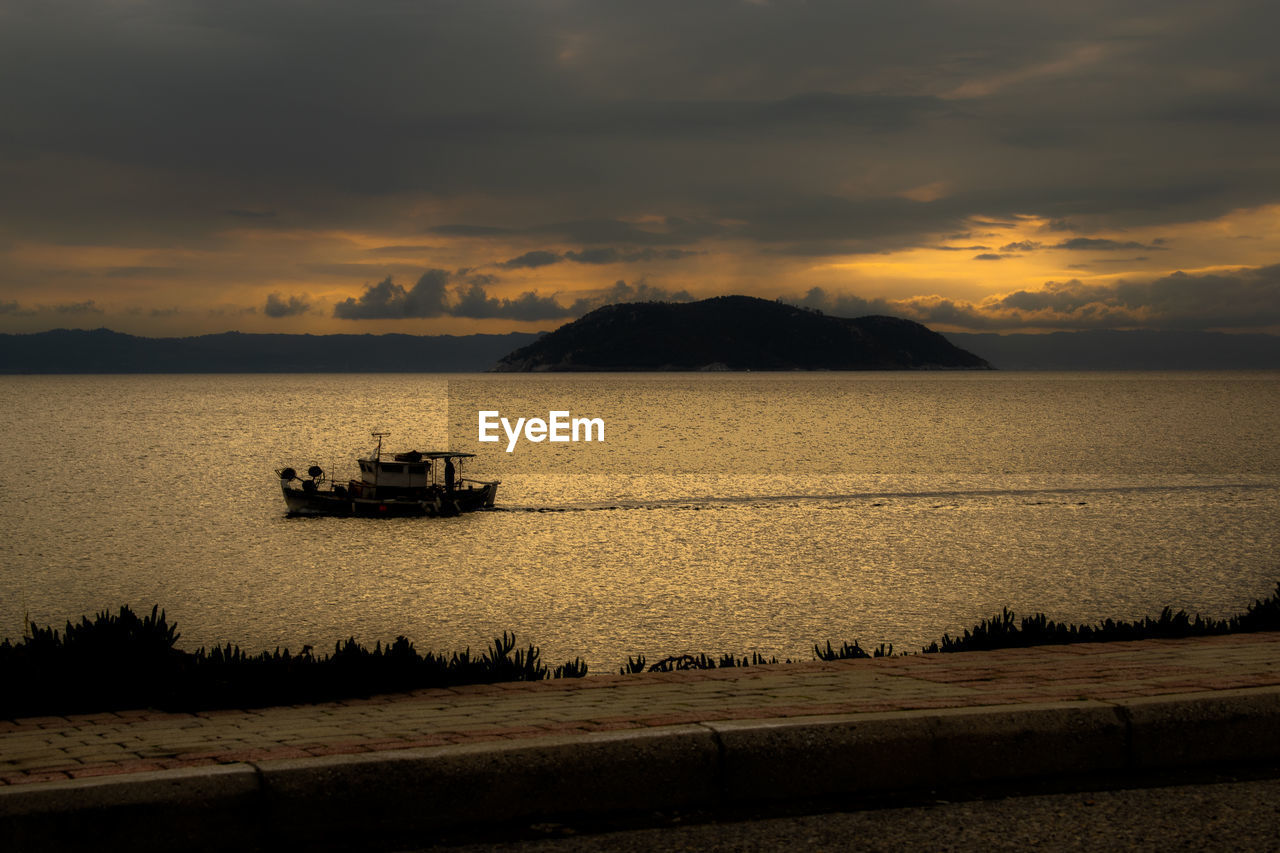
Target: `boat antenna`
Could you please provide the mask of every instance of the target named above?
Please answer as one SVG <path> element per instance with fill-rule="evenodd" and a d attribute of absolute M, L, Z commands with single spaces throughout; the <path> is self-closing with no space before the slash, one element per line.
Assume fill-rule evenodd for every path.
<path fill-rule="evenodd" d="M 391 432 L 375 432 L 377 431 L 371 433 L 372 436 L 377 438 L 378 443 L 375 451 L 374 460 L 376 461 L 380 460 L 381 455 L 382 437 L 391 435 Z"/>

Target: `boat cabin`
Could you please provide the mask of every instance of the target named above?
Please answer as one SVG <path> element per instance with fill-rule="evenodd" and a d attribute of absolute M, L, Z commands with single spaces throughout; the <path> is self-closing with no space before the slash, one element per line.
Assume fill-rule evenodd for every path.
<path fill-rule="evenodd" d="M 462 479 L 462 464 L 464 459 L 473 458 L 475 454 L 437 451 L 398 453 L 390 460 L 380 459 L 381 453 L 376 451 L 370 458 L 358 460 L 362 485 L 375 489 L 377 494 L 389 497 L 399 494 L 408 494 L 424 491 L 434 486 L 444 487 L 446 483 L 446 468 L 451 461 L 453 465 L 453 485 L 459 485 Z"/>

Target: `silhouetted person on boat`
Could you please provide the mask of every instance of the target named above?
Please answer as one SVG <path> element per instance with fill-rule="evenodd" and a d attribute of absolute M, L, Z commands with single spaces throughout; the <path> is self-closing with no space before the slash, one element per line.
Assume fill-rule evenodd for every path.
<path fill-rule="evenodd" d="M 451 459 L 447 458 L 444 471 L 445 485 L 446 491 L 450 492 L 454 491 L 455 485 L 455 466 Z"/>

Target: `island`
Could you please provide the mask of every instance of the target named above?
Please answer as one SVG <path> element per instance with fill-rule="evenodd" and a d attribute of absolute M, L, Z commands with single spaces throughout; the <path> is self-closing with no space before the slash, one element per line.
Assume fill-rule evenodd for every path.
<path fill-rule="evenodd" d="M 686 303 L 629 303 L 606 305 L 510 353 L 497 363 L 496 372 L 591 371 L 681 371 L 736 370 L 740 371 L 993 369 L 985 360 L 950 343 L 944 336 L 916 322 L 884 316 L 840 318 L 785 303 L 735 294 Z"/>

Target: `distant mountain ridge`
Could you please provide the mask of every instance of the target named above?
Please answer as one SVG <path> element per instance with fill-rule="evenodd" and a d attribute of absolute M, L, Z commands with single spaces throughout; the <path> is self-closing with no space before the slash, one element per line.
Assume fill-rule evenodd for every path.
<path fill-rule="evenodd" d="M 953 345 L 946 338 L 913 321 L 881 316 L 844 319 L 784 303 L 745 296 L 722 296 L 689 303 L 629 303 L 604 306 L 510 354 L 499 362 L 496 370 L 509 372 L 573 371 L 768 370 L 989 369 L 987 361 Z"/>
<path fill-rule="evenodd" d="M 479 372 L 487 370 L 512 349 L 530 343 L 539 336 L 534 333 L 513 333 L 501 335 L 421 336 L 400 334 L 328 335 L 248 334 L 234 332 L 179 338 L 146 338 L 100 329 L 90 331 L 62 329 L 32 334 L 0 334 L 0 373 L 238 373 L 349 372 Z"/>
<path fill-rule="evenodd" d="M 1041 334 L 948 333 L 948 338 L 958 345 L 981 355 L 1001 370 L 1050 370 L 1073 371 L 1102 370 L 1209 370 L 1280 369 L 1280 335 L 1171 330 L 1084 330 Z"/>

